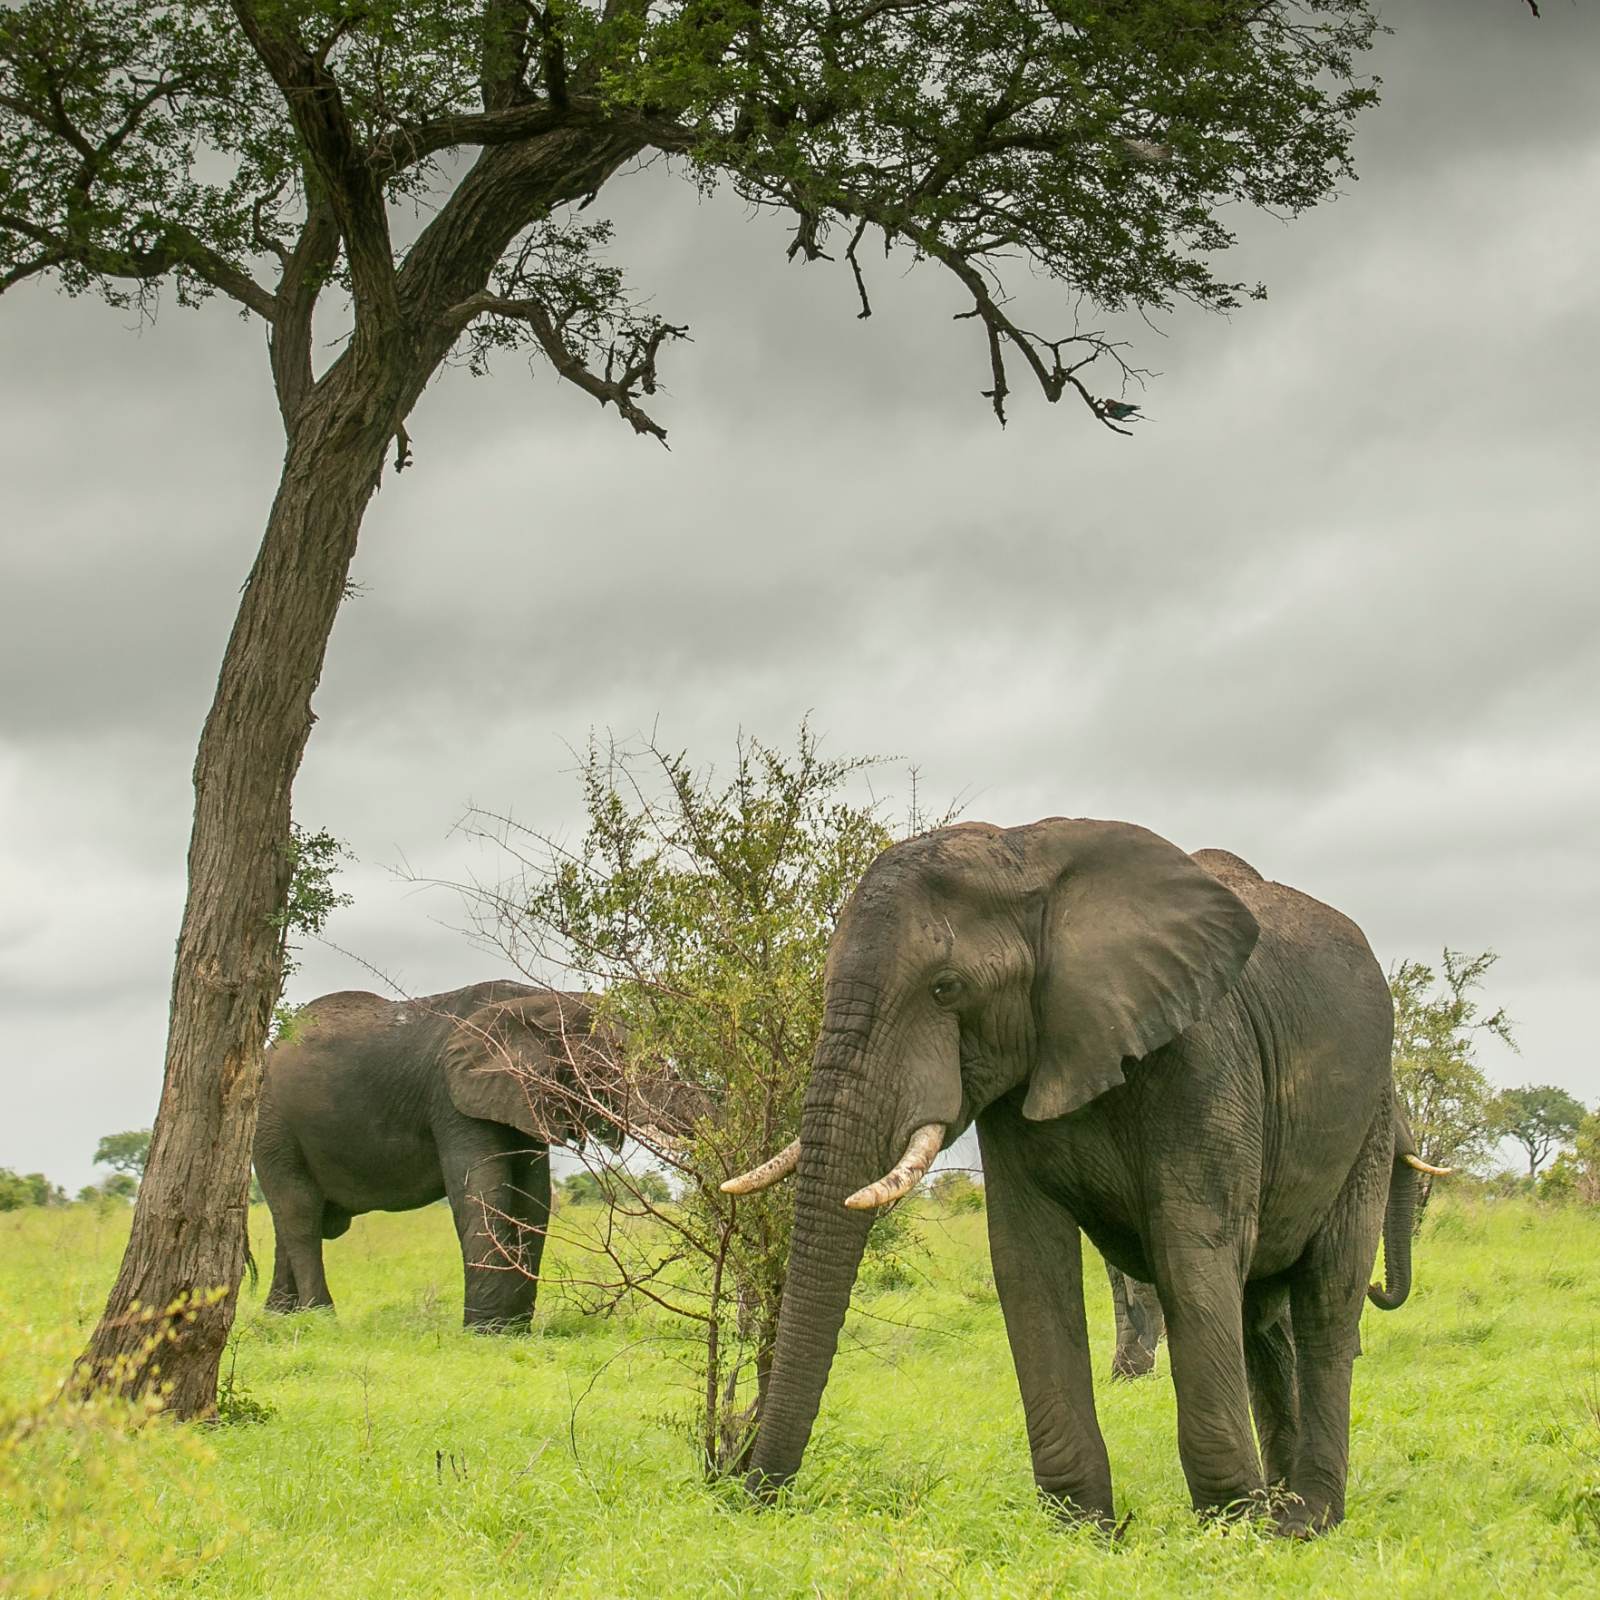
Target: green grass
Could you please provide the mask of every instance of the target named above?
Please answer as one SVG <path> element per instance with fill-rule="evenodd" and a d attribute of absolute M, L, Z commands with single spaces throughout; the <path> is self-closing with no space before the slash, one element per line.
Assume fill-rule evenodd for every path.
<path fill-rule="evenodd" d="M 56 1511 L 90 1530 L 55 1547 L 58 1564 L 112 1551 L 105 1569 L 125 1592 L 286 1597 L 517 1596 L 913 1596 L 1176 1595 L 1591 1596 L 1600 1592 L 1600 1527 L 1585 1518 L 1600 1477 L 1600 1435 L 1593 1417 L 1600 1318 L 1600 1215 L 1509 1202 L 1437 1210 L 1418 1245 L 1416 1292 L 1400 1313 L 1367 1312 L 1356 1373 L 1349 1521 L 1333 1535 L 1305 1546 L 1282 1545 L 1248 1528 L 1201 1528 L 1189 1512 L 1176 1450 L 1169 1377 L 1100 1388 L 1100 1411 L 1128 1529 L 1120 1544 L 1057 1529 L 1034 1505 L 1021 1412 L 978 1216 L 923 1217 L 925 1283 L 859 1297 L 789 1509 L 755 1514 L 731 1491 L 701 1485 L 681 1420 L 694 1402 L 683 1354 L 659 1322 L 583 1319 L 548 1289 L 534 1337 L 492 1340 L 460 1332 L 460 1261 L 445 1209 L 359 1219 L 327 1255 L 340 1315 L 266 1316 L 256 1292 L 239 1318 L 234 1385 L 274 1412 L 266 1423 L 136 1429 L 109 1448 L 145 1486 L 141 1499 L 114 1475 Z M 25 1402 L 55 1379 L 90 1327 L 117 1264 L 127 1213 L 99 1221 L 85 1207 L 0 1215 L 0 1401 Z M 13 1584 L 33 1578 L 42 1511 L 30 1501 L 0 1511 L 0 1532 Z M 1088 1280 L 1099 1373 L 1110 1366 L 1110 1299 L 1091 1253 Z M 251 1219 L 256 1254 L 271 1261 L 270 1218 L 260 1209 Z"/>

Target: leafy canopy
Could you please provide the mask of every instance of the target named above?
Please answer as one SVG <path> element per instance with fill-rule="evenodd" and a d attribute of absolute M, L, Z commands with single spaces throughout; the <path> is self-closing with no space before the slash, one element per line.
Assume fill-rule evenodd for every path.
<path fill-rule="evenodd" d="M 184 304 L 223 292 L 299 341 L 307 297 L 336 279 L 355 299 L 356 339 L 408 329 L 419 346 L 461 340 L 478 361 L 494 346 L 530 342 L 603 403 L 653 391 L 655 349 L 681 331 L 638 311 L 603 254 L 610 232 L 571 210 L 628 159 L 655 151 L 685 158 L 691 177 L 795 218 L 793 253 L 816 259 L 840 229 L 867 316 L 871 309 L 858 249 L 868 231 L 954 273 L 989 341 L 993 407 L 1004 416 L 1007 353 L 1020 356 L 1051 401 L 1072 388 L 1109 424 L 1115 419 L 1078 374 L 1111 346 L 1077 328 L 1040 336 L 1011 320 L 1003 279 L 1009 267 L 1040 274 L 1104 309 L 1235 305 L 1245 286 L 1216 276 L 1208 258 L 1232 242 L 1219 209 L 1242 202 L 1292 214 L 1318 202 L 1347 174 L 1353 117 L 1376 96 L 1354 67 L 1377 27 L 1366 0 L 548 0 L 373 0 L 29 0 L 0 14 L 0 289 L 49 272 L 69 290 L 142 303 L 169 277 Z M 513 158 L 537 147 L 572 170 L 536 183 Z M 421 221 L 407 246 L 393 227 L 403 210 Z"/>

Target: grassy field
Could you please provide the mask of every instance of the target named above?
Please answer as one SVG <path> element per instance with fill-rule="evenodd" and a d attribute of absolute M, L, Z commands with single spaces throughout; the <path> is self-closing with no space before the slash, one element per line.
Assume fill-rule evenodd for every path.
<path fill-rule="evenodd" d="M 263 1422 L 119 1429 L 114 1415 L 34 1428 L 8 1445 L 9 1502 L 0 1512 L 6 1589 L 82 1593 L 97 1572 L 114 1592 L 277 1597 L 524 1596 L 913 1596 L 1176 1595 L 1591 1596 L 1600 1592 L 1600 1436 L 1593 1410 L 1600 1381 L 1600 1216 L 1505 1202 L 1437 1208 L 1418 1247 L 1416 1292 L 1400 1313 L 1367 1312 L 1356 1375 L 1349 1521 L 1334 1535 L 1306 1546 L 1283 1545 L 1246 1528 L 1201 1528 L 1189 1513 L 1175 1449 L 1173 1394 L 1167 1376 L 1101 1388 L 1100 1408 L 1128 1530 L 1120 1544 L 1055 1528 L 1034 1506 L 1021 1413 L 983 1242 L 983 1217 L 922 1214 L 922 1281 L 859 1293 L 802 1477 L 787 1510 L 754 1514 L 735 1493 L 699 1483 L 681 1420 L 694 1402 L 681 1351 L 658 1322 L 583 1319 L 547 1288 L 535 1336 L 498 1341 L 460 1332 L 460 1260 L 445 1209 L 360 1219 L 327 1253 L 340 1315 L 266 1316 L 252 1295 L 238 1321 L 233 1384 L 272 1414 Z M 24 1408 L 58 1376 L 93 1322 L 118 1260 L 128 1216 L 77 1208 L 0 1214 L 0 1402 Z M 1109 1294 L 1091 1263 L 1092 1320 L 1102 1374 L 1112 1349 Z M 261 1209 L 251 1219 L 256 1256 L 271 1262 L 270 1217 Z"/>

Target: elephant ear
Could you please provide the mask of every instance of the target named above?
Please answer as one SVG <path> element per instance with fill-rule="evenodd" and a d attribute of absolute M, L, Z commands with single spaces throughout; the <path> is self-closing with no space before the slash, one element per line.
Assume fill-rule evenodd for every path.
<path fill-rule="evenodd" d="M 546 1143 L 570 1140 L 581 1123 L 578 1104 L 584 1091 L 578 1077 L 585 1059 L 591 1052 L 592 1011 L 580 996 L 541 992 L 489 1004 L 455 1023 L 444 1053 L 443 1068 L 451 1101 L 463 1115 L 509 1125 Z"/>
<path fill-rule="evenodd" d="M 1044 1120 L 1067 1114 L 1123 1081 L 1123 1059 L 1144 1057 L 1188 1028 L 1234 984 L 1253 951 L 1259 931 L 1256 919 L 1235 893 L 1175 846 L 1142 828 L 1127 824 L 1077 819 L 1050 819 L 1025 830 L 1029 854 L 1044 871 L 1046 884 L 1039 959 L 1033 988 L 1039 1055 L 1023 1110 L 1027 1119 Z"/>

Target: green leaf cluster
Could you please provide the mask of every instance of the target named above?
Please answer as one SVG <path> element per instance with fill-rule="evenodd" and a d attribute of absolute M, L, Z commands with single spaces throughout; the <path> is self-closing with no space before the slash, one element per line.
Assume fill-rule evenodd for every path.
<path fill-rule="evenodd" d="M 346 845 L 325 830 L 311 831 L 291 822 L 291 835 L 283 849 L 291 871 L 282 909 L 268 919 L 280 935 L 280 986 L 299 969 L 290 935 L 315 936 L 321 933 L 333 911 L 354 903 L 352 895 L 334 890 L 333 881 L 343 861 L 356 859 Z M 296 1043 L 308 1020 L 297 1009 L 278 1003 L 272 1013 L 269 1043 Z"/>
<path fill-rule="evenodd" d="M 1549 1167 L 1538 1177 L 1539 1198 L 1560 1201 L 1575 1200 L 1590 1206 L 1600 1205 L 1600 1113 L 1586 1113 L 1571 1137 L 1571 1149 L 1561 1150 Z"/>
<path fill-rule="evenodd" d="M 670 1203 L 673 1197 L 670 1185 L 660 1172 L 650 1169 L 637 1173 L 622 1173 L 611 1167 L 601 1167 L 593 1171 L 585 1169 L 571 1174 L 559 1182 L 557 1191 L 563 1204 L 578 1206 L 624 1203 L 637 1199 L 653 1206 L 663 1206 Z"/>
<path fill-rule="evenodd" d="M 892 841 L 874 804 L 853 801 L 849 788 L 870 761 L 824 758 L 804 725 L 794 755 L 742 738 L 729 775 L 696 769 L 685 755 L 590 744 L 582 770 L 588 828 L 575 847 L 546 846 L 505 900 L 537 954 L 600 992 L 599 1015 L 626 1033 L 629 1070 L 638 1081 L 679 1083 L 699 1111 L 690 1127 L 668 1135 L 649 1128 L 630 1130 L 682 1186 L 671 1206 L 642 1192 L 642 1180 L 618 1168 L 590 1180 L 600 1190 L 609 1175 L 617 1205 L 649 1226 L 605 1231 L 600 1276 L 699 1322 L 705 1340 L 707 1405 L 703 1442 L 710 1472 L 736 1466 L 750 1437 L 751 1408 L 739 1409 L 740 1385 L 770 1361 L 787 1262 L 793 1203 L 784 1185 L 740 1198 L 720 1192 L 723 1180 L 762 1164 L 798 1135 L 801 1105 L 823 1013 L 823 965 L 837 914 L 869 862 Z"/>
<path fill-rule="evenodd" d="M 27 0 L 0 15 L 0 289 L 41 272 L 125 304 L 171 276 L 186 303 L 222 291 L 281 329 L 286 349 L 305 343 L 309 295 L 336 279 L 354 296 L 358 342 L 371 321 L 388 337 L 409 326 L 408 358 L 434 363 L 462 336 L 475 366 L 494 343 L 533 343 L 569 377 L 597 345 L 639 370 L 617 393 L 591 370 L 586 387 L 604 401 L 654 391 L 653 351 L 639 336 L 667 325 L 639 311 L 601 255 L 609 234 L 571 209 L 637 153 L 687 156 L 692 177 L 795 217 L 794 252 L 816 259 L 843 226 L 865 316 L 871 310 L 857 249 L 868 229 L 955 274 L 990 342 L 994 407 L 1004 415 L 1006 352 L 1021 357 L 1052 401 L 1070 387 L 1111 421 L 1076 373 L 1115 348 L 1077 328 L 1039 336 L 1011 319 L 1004 280 L 1017 264 L 1103 309 L 1235 305 L 1246 286 L 1216 275 L 1210 259 L 1233 242 L 1225 209 L 1243 203 L 1293 214 L 1322 201 L 1349 175 L 1353 121 L 1377 91 L 1356 69 L 1377 28 L 1369 0 L 545 0 L 230 0 Z M 539 297 L 546 321 L 574 318 L 576 343 L 564 351 L 509 284 Z M 287 418 L 297 409 L 305 375 L 298 360 L 277 373 Z M 401 243 L 391 213 L 406 205 L 423 221 L 412 245 Z M 500 305 L 475 300 L 498 272 Z"/>
<path fill-rule="evenodd" d="M 1421 1158 L 1430 1165 L 1464 1169 L 1481 1168 L 1497 1141 L 1491 1105 L 1494 1091 L 1473 1056 L 1476 1038 L 1487 1032 L 1515 1048 L 1512 1025 L 1502 1008 L 1486 1016 L 1471 995 L 1498 957 L 1490 950 L 1473 957 L 1445 948 L 1440 971 L 1416 961 L 1402 960 L 1390 970 L 1389 985 L 1394 1005 L 1393 1071 L 1396 1085 Z M 1433 1179 L 1423 1174 L 1419 1200 L 1425 1206 Z"/>
<path fill-rule="evenodd" d="M 65 1204 L 68 1199 L 60 1185 L 52 1184 L 43 1173 L 18 1174 L 10 1168 L 0 1168 L 0 1212 Z"/>

